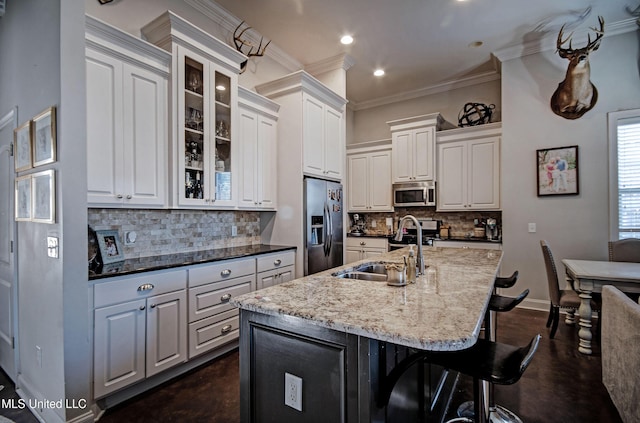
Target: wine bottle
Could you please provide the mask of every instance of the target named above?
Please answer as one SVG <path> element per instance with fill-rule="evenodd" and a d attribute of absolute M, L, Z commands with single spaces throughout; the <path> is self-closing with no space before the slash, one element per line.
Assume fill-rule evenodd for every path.
<path fill-rule="evenodd" d="M 193 190 L 191 178 L 190 174 L 187 170 L 185 173 L 185 198 L 193 198 Z"/>

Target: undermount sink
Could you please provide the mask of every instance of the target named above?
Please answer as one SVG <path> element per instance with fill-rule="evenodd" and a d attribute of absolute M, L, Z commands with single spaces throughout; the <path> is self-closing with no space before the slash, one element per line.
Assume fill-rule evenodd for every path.
<path fill-rule="evenodd" d="M 341 278 L 374 281 L 387 281 L 387 271 L 384 264 L 380 263 L 366 263 L 356 267 L 355 270 L 339 272 L 332 275 L 339 278 Z"/>
<path fill-rule="evenodd" d="M 385 266 L 385 264 L 379 263 L 366 263 L 361 265 L 355 269 L 358 272 L 360 272 L 378 274 L 383 274 L 386 276 L 387 272 Z"/>

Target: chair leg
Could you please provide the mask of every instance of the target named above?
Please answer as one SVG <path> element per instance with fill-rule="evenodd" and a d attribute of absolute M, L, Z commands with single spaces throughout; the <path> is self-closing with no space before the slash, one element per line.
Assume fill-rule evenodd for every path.
<path fill-rule="evenodd" d="M 570 325 L 574 325 L 576 322 L 575 318 L 575 314 L 577 310 L 573 309 L 569 309 L 567 312 L 565 320 L 565 324 Z"/>
<path fill-rule="evenodd" d="M 553 314 L 554 308 L 553 304 L 550 304 L 550 307 L 548 319 L 546 325 L 547 329 L 548 328 L 550 327 L 553 320 Z"/>
<path fill-rule="evenodd" d="M 553 321 L 550 335 L 550 339 L 553 339 L 557 330 L 559 319 L 559 307 L 554 307 L 553 314 Z"/>

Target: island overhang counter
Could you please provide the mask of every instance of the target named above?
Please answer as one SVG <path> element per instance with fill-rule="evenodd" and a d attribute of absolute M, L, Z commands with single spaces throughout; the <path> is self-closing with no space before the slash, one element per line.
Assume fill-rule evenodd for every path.
<path fill-rule="evenodd" d="M 381 392 L 391 371 L 414 351 L 453 351 L 471 347 L 477 340 L 502 257 L 501 250 L 457 249 L 425 247 L 423 253 L 427 267 L 424 275 L 418 277 L 416 283 L 400 287 L 390 286 L 384 282 L 348 279 L 334 276 L 369 262 L 400 263 L 408 252 L 408 248 L 390 252 L 373 260 L 360 261 L 234 298 L 231 302 L 241 309 L 240 336 L 241 416 L 242 423 L 271 421 L 306 422 L 440 421 L 446 410 L 449 395 L 444 395 L 447 387 L 451 391 L 454 375 L 423 362 L 408 371 L 398 382 L 388 402 L 381 403 Z M 292 395 L 291 375 L 302 380 L 299 402 L 301 407 L 286 405 L 287 395 Z"/>

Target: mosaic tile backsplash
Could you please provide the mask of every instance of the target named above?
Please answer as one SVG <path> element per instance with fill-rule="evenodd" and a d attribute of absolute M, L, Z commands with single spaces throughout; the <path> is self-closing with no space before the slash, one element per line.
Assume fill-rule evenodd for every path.
<path fill-rule="evenodd" d="M 260 212 L 227 211 L 179 210 L 116 209 L 88 209 L 88 225 L 95 230 L 118 230 L 121 244 L 126 258 L 136 258 L 180 252 L 188 252 L 228 247 L 260 244 Z M 137 238 L 134 244 L 125 245 L 124 238 L 128 231 L 136 231 Z M 232 236 L 233 225 L 237 226 L 237 236 Z"/>

